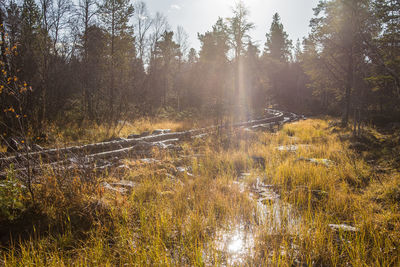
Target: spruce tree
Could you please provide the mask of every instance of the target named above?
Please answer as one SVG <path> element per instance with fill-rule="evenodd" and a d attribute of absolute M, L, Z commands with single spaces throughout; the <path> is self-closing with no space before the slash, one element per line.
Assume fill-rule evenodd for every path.
<path fill-rule="evenodd" d="M 273 20 L 271 24 L 269 32 L 266 34 L 267 40 L 265 44 L 265 48 L 264 52 L 272 58 L 279 61 L 286 62 L 290 59 L 291 55 L 291 50 L 292 42 L 288 38 L 288 34 L 284 30 L 283 24 L 281 23 L 279 13 L 274 13 Z"/>

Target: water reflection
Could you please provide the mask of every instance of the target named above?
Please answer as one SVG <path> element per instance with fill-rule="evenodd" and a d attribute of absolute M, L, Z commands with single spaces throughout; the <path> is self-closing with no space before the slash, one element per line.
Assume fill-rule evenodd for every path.
<path fill-rule="evenodd" d="M 257 178 L 256 183 L 249 188 L 243 180 L 250 176 L 249 174 L 242 174 L 237 182 L 233 183 L 238 187 L 241 192 L 249 191 L 249 197 L 255 201 L 257 206 L 255 217 L 258 224 L 260 226 L 270 234 L 275 234 L 283 230 L 295 233 L 298 228 L 299 218 L 295 216 L 294 212 L 290 205 L 282 201 L 273 186 L 265 185 L 260 178 Z M 215 240 L 215 249 L 223 255 L 223 265 L 230 266 L 241 266 L 246 265 L 246 261 L 254 256 L 255 250 L 255 241 L 257 236 L 256 232 L 260 229 L 255 226 L 240 224 L 236 224 L 227 229 L 217 232 Z"/>
<path fill-rule="evenodd" d="M 247 257 L 253 254 L 254 246 L 254 236 L 253 231 L 248 230 L 242 225 L 237 225 L 228 230 L 218 231 L 216 239 L 216 249 L 224 254 L 226 263 L 225 264 L 229 266 L 236 265 L 243 265 Z"/>

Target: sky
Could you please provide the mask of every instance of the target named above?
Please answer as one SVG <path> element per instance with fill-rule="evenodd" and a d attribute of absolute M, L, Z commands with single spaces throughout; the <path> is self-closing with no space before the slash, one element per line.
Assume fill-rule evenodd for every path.
<path fill-rule="evenodd" d="M 225 18 L 231 16 L 235 0 L 144 0 L 148 8 L 151 13 L 160 12 L 167 16 L 171 29 L 175 30 L 178 25 L 182 26 L 189 35 L 189 46 L 198 50 L 201 45 L 197 37 L 197 33 L 203 33 L 211 29 L 219 17 Z M 252 40 L 262 48 L 266 40 L 265 34 L 267 33 L 271 24 L 273 13 L 279 12 L 285 30 L 289 35 L 295 45 L 297 38 L 301 41 L 303 37 L 307 36 L 309 32 L 309 21 L 313 16 L 313 12 L 312 8 L 316 7 L 319 0 L 243 0 L 250 12 L 249 20 L 255 24 L 254 30 L 250 33 Z"/>

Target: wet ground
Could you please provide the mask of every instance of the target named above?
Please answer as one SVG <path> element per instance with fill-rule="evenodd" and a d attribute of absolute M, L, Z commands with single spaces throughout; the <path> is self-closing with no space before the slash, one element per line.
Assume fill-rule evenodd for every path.
<path fill-rule="evenodd" d="M 256 221 L 256 225 L 248 225 L 241 223 L 235 225 L 231 225 L 229 228 L 218 231 L 216 235 L 213 248 L 223 256 L 223 262 L 219 263 L 223 266 L 242 266 L 250 263 L 252 255 L 254 255 L 257 241 L 260 232 L 266 233 L 271 235 L 282 231 L 295 233 L 298 229 L 299 219 L 290 205 L 282 201 L 277 189 L 273 186 L 264 184 L 261 178 L 257 178 L 253 185 L 248 185 L 245 180 L 252 176 L 247 173 L 243 173 L 234 183 L 242 193 L 247 194 L 249 198 L 255 202 L 256 206 L 256 212 L 255 217 Z"/>

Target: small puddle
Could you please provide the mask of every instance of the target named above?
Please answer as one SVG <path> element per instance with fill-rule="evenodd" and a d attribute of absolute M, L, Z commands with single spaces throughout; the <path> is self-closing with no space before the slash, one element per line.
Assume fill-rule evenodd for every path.
<path fill-rule="evenodd" d="M 246 263 L 246 259 L 254 253 L 255 241 L 254 239 L 255 237 L 254 233 L 243 225 L 237 225 L 230 229 L 217 232 L 215 240 L 215 248 L 218 252 L 222 253 L 224 260 L 223 265 L 230 266 L 239 265 L 243 265 Z"/>
<path fill-rule="evenodd" d="M 264 226 L 268 231 L 268 233 L 273 234 L 283 230 L 293 233 L 298 230 L 299 219 L 295 214 L 293 209 L 291 205 L 281 200 L 280 196 L 277 192 L 278 190 L 272 185 L 267 185 L 262 182 L 260 178 L 257 178 L 256 182 L 250 189 L 250 195 L 257 203 L 257 210 L 258 214 L 257 219 L 259 224 Z"/>
<path fill-rule="evenodd" d="M 274 186 L 264 184 L 259 177 L 252 186 L 248 186 L 244 180 L 251 175 L 243 172 L 234 184 L 239 187 L 240 192 L 249 191 L 249 197 L 256 202 L 256 212 L 255 216 L 257 225 L 252 225 L 236 224 L 226 230 L 221 230 L 216 233 L 216 237 L 214 243 L 215 250 L 223 255 L 224 262 L 222 262 L 222 266 L 242 266 L 247 264 L 249 259 L 254 258 L 257 234 L 261 230 L 270 234 L 275 234 L 283 231 L 293 233 L 297 232 L 299 223 L 299 218 L 295 215 L 292 206 L 282 201 Z"/>

